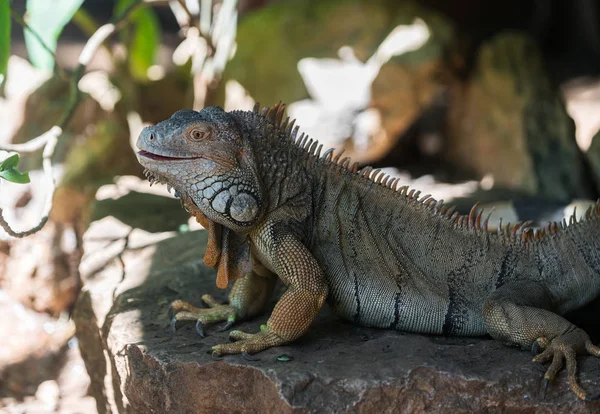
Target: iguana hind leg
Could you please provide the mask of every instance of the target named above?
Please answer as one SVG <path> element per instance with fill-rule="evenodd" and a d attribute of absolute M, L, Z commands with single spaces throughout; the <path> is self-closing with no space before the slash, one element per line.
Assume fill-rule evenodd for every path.
<path fill-rule="evenodd" d="M 229 294 L 229 304 L 221 304 L 209 295 L 203 295 L 202 299 L 210 308 L 199 308 L 185 301 L 177 300 L 172 303 L 169 310 L 169 316 L 171 320 L 171 327 L 174 331 L 177 321 L 188 320 L 196 321 L 196 329 L 199 335 L 204 337 L 204 326 L 210 324 L 222 321 L 227 321 L 224 330 L 230 328 L 235 322 L 256 316 L 264 310 L 272 293 L 276 280 L 276 275 L 261 266 L 255 266 L 252 271 L 242 278 L 236 280 Z"/>
<path fill-rule="evenodd" d="M 485 326 L 489 334 L 494 338 L 505 343 L 522 346 L 522 348 L 543 349 L 541 353 L 535 356 L 533 361 L 541 363 L 552 361 L 544 376 L 542 384 L 544 394 L 548 383 L 552 381 L 563 365 L 563 361 L 566 361 L 569 385 L 579 398 L 585 400 L 592 400 L 599 399 L 600 395 L 590 396 L 578 383 L 576 377 L 576 355 L 588 352 L 593 355 L 600 357 L 600 349 L 592 344 L 587 334 L 582 330 L 552 311 L 553 307 L 549 292 L 537 282 L 531 281 L 522 281 L 506 284 L 493 293 L 484 303 L 483 314 Z"/>

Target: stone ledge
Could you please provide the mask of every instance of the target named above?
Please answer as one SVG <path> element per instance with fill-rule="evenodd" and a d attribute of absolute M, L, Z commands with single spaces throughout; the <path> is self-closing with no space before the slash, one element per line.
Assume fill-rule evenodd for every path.
<path fill-rule="evenodd" d="M 545 401 L 538 397 L 538 386 L 543 374 L 530 360 L 530 354 L 484 338 L 447 338 L 365 328 L 342 321 L 325 308 L 308 334 L 295 344 L 271 349 L 258 354 L 259 361 L 248 361 L 240 356 L 227 356 L 217 360 L 207 353 L 212 345 L 227 341 L 227 334 L 208 328 L 208 338 L 199 339 L 191 324 L 184 325 L 173 335 L 168 328 L 167 309 L 172 300 L 179 298 L 200 304 L 200 295 L 208 293 L 223 299 L 226 294 L 215 287 L 213 270 L 200 263 L 206 238 L 204 230 L 180 235 L 140 249 L 122 252 L 124 272 L 118 260 L 106 258 L 106 266 L 96 273 L 83 275 L 86 285 L 74 314 L 83 356 L 92 380 L 91 392 L 96 399 L 99 412 L 229 412 L 441 412 L 591 413 L 600 411 L 600 404 L 580 402 L 569 389 L 564 370 L 551 386 Z M 598 361 L 591 357 L 579 358 L 580 379 L 583 386 L 593 392 L 599 389 Z M 267 318 L 265 314 L 256 320 L 238 324 L 237 328 L 254 333 Z M 282 353 L 294 357 L 289 363 L 276 361 Z M 94 247 L 102 251 L 110 251 L 107 245 Z"/>

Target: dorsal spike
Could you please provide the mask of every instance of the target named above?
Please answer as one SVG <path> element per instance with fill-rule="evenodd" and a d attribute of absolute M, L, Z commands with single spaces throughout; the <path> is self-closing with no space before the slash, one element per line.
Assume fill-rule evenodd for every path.
<path fill-rule="evenodd" d="M 398 180 L 397 176 L 396 178 L 392 178 L 387 184 L 388 187 L 393 189 L 393 188 L 395 184 Z"/>
<path fill-rule="evenodd" d="M 273 106 L 268 108 L 266 115 L 266 118 L 271 122 L 275 124 L 276 124 L 276 119 L 279 108 L 281 104 L 281 101 L 277 101 L 279 102 Z"/>
<path fill-rule="evenodd" d="M 334 151 L 334 148 L 328 148 L 330 149 L 326 150 L 322 157 L 322 158 L 326 160 L 330 160 Z"/>
<path fill-rule="evenodd" d="M 376 183 L 381 184 L 383 183 L 383 180 L 386 176 L 387 175 L 383 172 L 381 172 L 376 178 Z"/>
<path fill-rule="evenodd" d="M 354 162 L 350 168 L 349 169 L 351 172 L 356 173 L 358 172 L 359 166 L 359 162 Z"/>
<path fill-rule="evenodd" d="M 499 221 L 497 229 L 497 233 L 500 234 L 501 234 L 502 230 L 502 220 L 504 219 L 500 218 Z"/>
<path fill-rule="evenodd" d="M 401 186 L 398 190 L 402 195 L 406 195 L 407 192 L 409 188 L 406 184 L 405 186 Z"/>
<path fill-rule="evenodd" d="M 429 199 L 430 197 L 431 199 L 431 194 L 427 194 L 423 196 L 419 201 L 422 203 L 423 203 Z"/>
<path fill-rule="evenodd" d="M 267 114 L 270 108 L 268 106 L 264 106 L 266 107 L 263 107 L 260 113 L 261 116 L 266 117 Z"/>
<path fill-rule="evenodd" d="M 333 156 L 333 161 L 334 163 L 338 163 L 338 161 L 343 153 L 345 152 L 345 150 L 343 147 L 335 156 L 334 158 Z"/>
<path fill-rule="evenodd" d="M 282 131 L 286 131 L 288 124 L 290 120 L 290 119 L 289 115 L 283 122 L 280 126 L 279 129 Z"/>
<path fill-rule="evenodd" d="M 278 108 L 278 109 L 275 115 L 275 122 L 277 126 L 281 125 L 283 117 L 286 107 L 286 105 L 280 102 Z"/>
<path fill-rule="evenodd" d="M 414 192 L 415 194 L 415 189 L 411 189 L 409 193 L 408 192 L 408 197 L 411 198 L 413 198 Z"/>
<path fill-rule="evenodd" d="M 456 210 L 456 206 L 452 206 L 446 211 L 446 215 L 449 217 L 452 216 L 452 215 L 455 211 Z"/>
<path fill-rule="evenodd" d="M 375 170 L 374 170 L 370 176 L 370 178 L 374 181 L 376 181 L 377 176 L 381 171 L 381 169 L 377 169 Z"/>
<path fill-rule="evenodd" d="M 320 156 L 323 146 L 322 144 L 319 144 L 314 154 L 315 154 L 316 158 L 320 158 Z M 316 143 L 319 141 L 315 141 Z"/>
<path fill-rule="evenodd" d="M 551 224 L 551 228 L 552 234 L 554 234 L 558 233 L 559 230 L 558 225 L 556 222 L 552 222 Z"/>
<path fill-rule="evenodd" d="M 298 145 L 300 148 L 304 148 L 306 142 L 308 138 L 308 135 L 304 133 L 303 132 L 298 140 Z"/>
<path fill-rule="evenodd" d="M 387 184 L 391 177 L 388 175 L 386 175 L 382 181 L 381 183 L 383 186 L 387 186 Z"/>
<path fill-rule="evenodd" d="M 253 112 L 256 114 L 258 114 L 260 109 L 260 103 L 258 102 L 256 102 L 253 107 Z"/>
<path fill-rule="evenodd" d="M 441 200 L 437 201 L 434 207 L 434 213 L 437 214 L 443 209 L 443 204 L 444 200 L 443 199 L 439 199 Z M 431 200 L 432 200 L 436 201 L 432 198 Z"/>
<path fill-rule="evenodd" d="M 475 215 L 477 211 L 479 204 L 479 202 L 476 202 L 472 207 L 469 213 L 468 218 L 468 226 L 471 228 L 473 228 L 475 224 Z"/>
<path fill-rule="evenodd" d="M 288 124 L 285 132 L 286 136 L 291 139 L 292 133 L 296 119 L 292 119 Z M 293 139 L 292 140 L 293 142 Z"/>
<path fill-rule="evenodd" d="M 486 218 L 483 223 L 483 229 L 487 231 L 488 229 L 489 224 L 489 220 L 491 216 L 495 210 L 495 206 L 492 206 Z"/>
<path fill-rule="evenodd" d="M 306 134 L 300 144 L 301 148 L 307 149 L 307 147 L 311 144 L 313 140 L 309 138 L 308 134 Z"/>
<path fill-rule="evenodd" d="M 572 225 L 577 223 L 577 218 L 576 211 L 577 207 L 575 206 L 574 205 L 573 212 L 573 213 L 570 218 L 570 223 L 568 224 Z"/>
<path fill-rule="evenodd" d="M 414 193 L 413 198 L 416 200 L 418 200 L 419 197 L 421 193 L 422 192 L 418 190 Z"/>
<path fill-rule="evenodd" d="M 313 142 L 317 142 L 315 141 L 311 138 L 312 139 L 309 139 L 303 147 L 309 152 L 310 152 L 310 149 L 313 143 Z"/>
<path fill-rule="evenodd" d="M 311 140 L 311 142 L 307 149 L 307 150 L 309 153 L 314 155 L 316 149 L 318 145 L 319 144 L 317 140 Z"/>
<path fill-rule="evenodd" d="M 459 216 L 460 218 L 460 213 L 457 211 L 450 216 L 450 220 L 454 222 L 455 223 L 457 223 Z"/>
<path fill-rule="evenodd" d="M 360 175 L 368 178 L 369 177 L 371 172 L 373 169 L 373 168 L 369 166 L 365 166 L 360 172 Z"/>
<path fill-rule="evenodd" d="M 291 136 L 290 134 L 290 139 L 292 142 L 296 142 L 297 135 L 299 130 L 299 126 L 295 126 L 292 131 Z"/>
<path fill-rule="evenodd" d="M 349 157 L 345 157 L 340 161 L 340 165 L 344 168 L 348 168 L 349 165 L 351 161 L 351 158 Z"/>
<path fill-rule="evenodd" d="M 482 208 L 478 213 L 475 218 L 475 226 L 474 224 L 475 229 L 481 229 L 481 220 L 483 213 L 484 210 Z"/>
<path fill-rule="evenodd" d="M 515 233 L 517 237 L 522 236 L 524 233 L 525 232 L 530 229 L 531 224 L 533 224 L 533 221 L 529 220 L 520 225 L 518 230 Z"/>

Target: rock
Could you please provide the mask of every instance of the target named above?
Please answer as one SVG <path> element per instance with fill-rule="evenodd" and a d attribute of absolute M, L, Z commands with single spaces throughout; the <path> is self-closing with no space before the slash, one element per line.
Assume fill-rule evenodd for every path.
<path fill-rule="evenodd" d="M 8 295 L 31 309 L 57 316 L 63 312 L 72 309 L 80 288 L 80 281 L 77 271 L 80 255 L 77 245 L 77 237 L 75 232 L 72 228 L 50 220 L 42 230 L 25 238 L 14 240 L 5 244 L 9 249 L 9 254 L 0 257 L 0 267 L 4 267 L 5 271 L 0 277 L 0 288 Z"/>
<path fill-rule="evenodd" d="M 238 31 L 236 55 L 226 68 L 224 80 L 235 80 L 245 87 L 253 99 L 269 106 L 280 100 L 289 104 L 289 116 L 297 119 L 302 131 L 317 139 L 326 147 L 344 148 L 347 155 L 362 163 L 369 163 L 379 158 L 392 148 L 397 139 L 444 88 L 451 76 L 446 56 L 455 40 L 454 28 L 444 17 L 417 3 L 410 1 L 369 0 L 304 2 L 294 0 L 274 3 L 244 17 Z"/>
<path fill-rule="evenodd" d="M 2 345 L 0 349 L 0 411 L 4 413 L 57 413 L 61 414 L 74 413 L 96 413 L 94 400 L 86 395 L 89 382 L 79 351 L 76 340 L 73 336 L 75 328 L 74 323 L 65 316 L 58 319 L 38 313 L 26 308 L 0 290 L 0 311 L 3 317 L 0 323 L 0 332 L 2 332 Z"/>
<path fill-rule="evenodd" d="M 520 190 L 526 193 L 558 199 L 594 198 L 595 194 L 584 167 L 583 156 L 576 143 L 573 121 L 566 112 L 557 90 L 551 83 L 546 73 L 540 52 L 534 42 L 524 34 L 510 32 L 497 35 L 481 47 L 472 77 L 464 88 L 455 88 L 451 99 L 448 129 L 448 158 L 458 167 L 481 176 L 491 174 L 496 185 Z"/>
<path fill-rule="evenodd" d="M 207 237 L 203 230 L 181 234 L 135 251 L 117 248 L 121 258 L 116 260 L 105 245 L 87 246 L 81 272 L 86 284 L 74 314 L 83 357 L 92 382 L 90 392 L 96 399 L 99 413 L 116 412 L 282 412 L 544 412 L 592 413 L 600 409 L 599 403 L 584 404 L 570 391 L 564 370 L 551 386 L 545 401 L 537 393 L 543 373 L 530 362 L 531 354 L 485 338 L 447 338 L 360 327 L 338 319 L 325 308 L 307 335 L 291 345 L 270 349 L 257 355 L 259 361 L 248 361 L 239 355 L 214 358 L 209 354 L 211 345 L 227 342 L 227 334 L 213 327 L 206 329 L 209 336 L 200 340 L 191 324 L 181 326 L 175 334 L 170 333 L 167 312 L 170 302 L 179 298 L 200 304 L 200 295 L 209 293 L 222 300 L 226 292 L 216 289 L 214 271 L 204 266 L 201 261 Z M 597 391 L 599 382 L 594 357 L 581 357 L 578 362 L 581 383 L 586 389 Z M 264 315 L 256 320 L 237 324 L 236 328 L 255 333 L 268 316 Z M 104 266 L 85 267 L 86 260 L 104 255 Z M 94 234 L 88 232 L 83 240 L 94 241 Z"/>

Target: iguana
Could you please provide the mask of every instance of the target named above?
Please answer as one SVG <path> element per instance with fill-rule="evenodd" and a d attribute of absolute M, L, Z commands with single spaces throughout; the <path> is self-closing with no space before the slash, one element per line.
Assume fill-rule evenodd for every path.
<path fill-rule="evenodd" d="M 332 149 L 323 152 L 320 143 L 300 134 L 289 117 L 283 120 L 285 105 L 278 104 L 270 108 L 227 112 L 219 107 L 208 107 L 200 111 L 182 110 L 173 114 L 169 119 L 144 129 L 137 140 L 138 158 L 151 182 L 162 182 L 173 188 L 185 207 L 210 232 L 204 262 L 217 269 L 217 286 L 224 288 L 235 278 L 228 304 L 221 304 L 208 295 L 202 296 L 209 308 L 198 308 L 179 299 L 171 304 L 173 328 L 178 320 L 195 320 L 198 333 L 203 337 L 205 324 L 227 320 L 226 326 L 261 313 L 270 299 L 277 276 L 287 287 L 265 324 L 256 335 L 233 330 L 229 337 L 236 342 L 216 345 L 212 349 L 216 355 L 243 353 L 246 357 L 265 349 L 293 342 L 307 331 L 326 300 L 339 315 L 360 325 L 432 334 L 470 336 L 489 335 L 500 342 L 534 350 L 534 361 L 542 363 L 552 361 L 543 378 L 543 393 L 566 361 L 569 385 L 581 400 L 596 400 L 579 385 L 576 378 L 576 355 L 587 352 L 600 358 L 600 348 L 592 344 L 586 333 L 560 316 L 591 301 L 600 295 L 600 200 L 588 209 L 582 221 L 575 217 L 534 230 L 528 223 L 505 226 L 491 232 L 477 204 L 464 216 L 431 197 L 399 184 L 397 180 L 369 167 L 362 168 Z"/>

